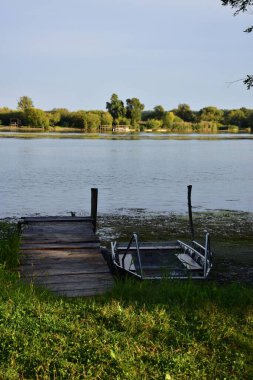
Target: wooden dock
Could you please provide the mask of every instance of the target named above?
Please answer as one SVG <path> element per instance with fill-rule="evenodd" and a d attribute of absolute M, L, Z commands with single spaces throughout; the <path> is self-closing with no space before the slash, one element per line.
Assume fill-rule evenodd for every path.
<path fill-rule="evenodd" d="M 95 232 L 96 224 L 96 218 L 86 217 L 59 217 L 50 216 L 46 217 L 26 217 L 22 219 L 21 246 L 22 261 L 19 269 L 21 277 L 26 281 L 43 286 L 58 294 L 70 297 L 87 296 L 102 294 L 109 290 L 112 287 L 113 279 L 101 252 L 100 243 L 99 239 Z"/>

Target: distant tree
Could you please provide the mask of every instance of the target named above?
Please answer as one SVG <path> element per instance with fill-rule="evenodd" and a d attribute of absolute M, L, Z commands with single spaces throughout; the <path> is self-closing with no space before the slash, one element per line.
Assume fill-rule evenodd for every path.
<path fill-rule="evenodd" d="M 20 98 L 18 102 L 17 108 L 20 110 L 24 111 L 26 110 L 34 107 L 32 100 L 32 99 L 27 96 L 24 96 L 20 97 Z"/>
<path fill-rule="evenodd" d="M 11 112 L 11 109 L 7 107 L 1 107 L 0 109 L 0 113 L 4 113 Z"/>
<path fill-rule="evenodd" d="M 65 125 L 69 127 L 81 129 L 85 131 L 87 131 L 88 127 L 87 118 L 87 112 L 81 110 L 79 111 L 69 113 L 68 118 L 66 115 L 65 120 Z"/>
<path fill-rule="evenodd" d="M 222 5 L 225 6 L 230 6 L 235 10 L 234 15 L 235 16 L 239 14 L 241 12 L 246 12 L 253 11 L 249 8 L 252 6 L 253 6 L 253 0 L 221 0 Z M 253 75 L 247 75 L 243 82 L 247 87 L 247 89 L 250 89 L 252 86 L 253 88 Z M 253 31 L 253 26 L 250 26 L 243 32 L 250 33 Z"/>
<path fill-rule="evenodd" d="M 174 113 L 172 112 L 166 112 L 163 119 L 163 126 L 166 128 L 171 128 L 175 120 L 175 116 L 176 117 Z"/>
<path fill-rule="evenodd" d="M 149 129 L 153 130 L 153 131 L 157 130 L 162 127 L 162 121 L 157 119 L 149 119 L 146 123 L 146 128 Z"/>
<path fill-rule="evenodd" d="M 162 120 L 164 116 L 165 111 L 163 107 L 160 105 L 158 105 L 154 107 L 154 112 L 153 117 L 158 120 Z"/>
<path fill-rule="evenodd" d="M 234 110 L 232 110 L 228 112 L 225 118 L 227 124 L 231 125 L 235 125 L 239 127 L 241 127 L 245 121 L 246 120 L 246 116 L 244 112 L 242 110 L 238 109 Z"/>
<path fill-rule="evenodd" d="M 101 125 L 108 126 L 112 126 L 113 119 L 110 113 L 108 112 L 102 112 L 100 116 L 101 121 Z"/>
<path fill-rule="evenodd" d="M 215 107 L 211 106 L 207 107 L 205 107 L 200 110 L 199 113 L 199 120 L 202 121 L 207 121 L 214 122 L 218 123 L 222 121 L 223 115 L 223 110 L 221 110 Z"/>
<path fill-rule="evenodd" d="M 138 98 L 132 98 L 126 100 L 126 116 L 131 120 L 131 124 L 134 126 L 141 120 L 141 116 L 142 112 L 144 109 L 144 104 L 142 104 Z"/>
<path fill-rule="evenodd" d="M 25 116 L 26 124 L 31 127 L 38 128 L 48 129 L 50 124 L 49 123 L 49 118 L 47 114 L 42 110 L 33 108 L 26 108 L 24 112 L 25 114 Z"/>
<path fill-rule="evenodd" d="M 91 112 L 87 112 L 87 128 L 89 132 L 93 132 L 97 130 L 98 130 L 99 127 L 101 122 L 100 117 L 99 115 Z"/>
<path fill-rule="evenodd" d="M 125 109 L 123 101 L 122 101 L 119 99 L 117 94 L 112 94 L 110 101 L 111 102 L 106 102 L 106 108 L 111 115 L 113 119 L 113 123 L 115 124 L 117 118 L 122 117 L 124 117 L 126 113 L 126 109 Z"/>
<path fill-rule="evenodd" d="M 47 115 L 49 119 L 50 126 L 54 126 L 58 124 L 59 124 L 60 120 L 61 120 L 61 116 L 60 112 L 56 111 L 50 111 L 45 113 L 47 114 Z"/>
<path fill-rule="evenodd" d="M 141 119 L 142 121 L 146 121 L 150 119 L 154 118 L 154 110 L 146 110 L 144 111 L 143 111 L 141 115 Z"/>
<path fill-rule="evenodd" d="M 183 104 L 179 104 L 177 109 L 174 109 L 173 112 L 176 116 L 180 117 L 183 121 L 190 122 L 194 122 L 195 120 L 195 116 L 193 111 L 191 110 L 189 105 L 184 103 Z"/>
<path fill-rule="evenodd" d="M 118 125 L 122 125 L 120 126 L 126 125 L 130 126 L 131 122 L 130 119 L 129 119 L 126 117 L 118 117 L 120 118 L 116 119 L 116 124 Z"/>

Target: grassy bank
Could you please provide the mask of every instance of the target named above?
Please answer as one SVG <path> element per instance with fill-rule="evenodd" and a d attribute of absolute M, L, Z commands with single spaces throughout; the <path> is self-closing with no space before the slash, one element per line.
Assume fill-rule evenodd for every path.
<path fill-rule="evenodd" d="M 128 282 L 116 284 L 112 293 L 102 297 L 86 299 L 72 299 L 57 298 L 45 291 L 21 284 L 17 276 L 0 268 L 1 293 L 0 298 L 0 378 L 5 379 L 175 379 L 253 379 L 253 289 L 232 285 L 219 287 L 213 284 L 200 284 L 169 282 L 154 284 Z"/>
<path fill-rule="evenodd" d="M 17 259 L 18 236 L 15 226 L 2 223 L 0 227 L 2 252 L 10 252 L 4 256 L 0 265 L 0 379 L 155 379 L 253 379 L 253 287 L 234 283 L 222 285 L 212 281 L 199 283 L 167 281 L 149 283 L 132 281 L 116 282 L 112 292 L 100 297 L 72 299 L 54 296 L 44 289 L 22 283 L 17 273 L 8 271 L 6 267 L 13 267 L 13 259 L 7 264 L 6 257 L 13 253 L 12 257 Z M 179 222 L 182 235 L 188 226 L 184 216 L 180 218 L 172 215 L 171 223 L 161 215 L 158 223 L 157 217 L 145 218 L 139 225 L 141 235 L 151 238 L 161 230 L 172 231 Z M 134 225 L 128 225 L 127 216 L 99 219 L 100 234 L 109 237 L 115 235 L 124 240 Z M 196 233 L 202 233 L 204 215 L 200 217 Z M 245 223 L 249 223 L 249 234 L 251 229 L 250 216 L 243 214 Z M 232 216 L 230 216 L 230 230 L 233 229 Z M 213 229 L 218 228 L 214 223 Z"/>

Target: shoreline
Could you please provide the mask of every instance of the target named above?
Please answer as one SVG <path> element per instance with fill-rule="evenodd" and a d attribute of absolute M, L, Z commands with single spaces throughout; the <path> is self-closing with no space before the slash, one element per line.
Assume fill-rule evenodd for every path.
<path fill-rule="evenodd" d="M 214 266 L 207 280 L 223 284 L 232 282 L 245 284 L 253 286 L 253 213 L 221 210 L 220 211 L 204 212 L 194 213 L 193 221 L 195 230 L 196 240 L 202 242 L 206 230 L 210 233 L 211 241 L 211 246 L 214 253 Z M 97 222 L 97 233 L 101 242 L 101 246 L 110 249 L 110 242 L 115 240 L 128 242 L 133 232 L 137 232 L 141 241 L 154 241 L 179 240 L 191 241 L 191 236 L 187 214 L 157 214 L 145 213 L 138 211 L 133 215 L 99 214 Z M 6 218 L 2 221 L 11 222 L 17 222 L 17 220 Z"/>

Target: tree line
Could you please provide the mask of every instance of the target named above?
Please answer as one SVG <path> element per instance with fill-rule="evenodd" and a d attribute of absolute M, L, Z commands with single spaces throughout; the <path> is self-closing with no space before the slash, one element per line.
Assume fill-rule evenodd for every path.
<path fill-rule="evenodd" d="M 72 112 L 64 108 L 55 108 L 49 111 L 44 111 L 34 107 L 32 99 L 27 96 L 23 96 L 19 99 L 16 110 L 11 110 L 6 107 L 0 108 L 0 123 L 4 126 L 14 125 L 22 127 L 40 128 L 44 130 L 49 130 L 56 127 L 69 128 L 74 128 L 86 132 L 98 132 L 103 126 L 109 129 L 115 126 L 127 126 L 133 130 L 140 131 L 144 130 L 178 132 L 214 132 L 225 129 L 233 131 L 244 130 L 253 131 L 253 109 L 242 108 L 230 110 L 222 109 L 212 106 L 205 107 L 197 111 L 192 110 L 188 104 L 179 104 L 177 108 L 166 110 L 160 105 L 155 106 L 152 110 L 145 110 L 144 104 L 137 98 L 127 98 L 125 103 L 120 99 L 117 94 L 112 94 L 110 101 L 106 102 L 106 111 L 100 110 L 93 110 L 89 111 L 81 110 Z"/>

